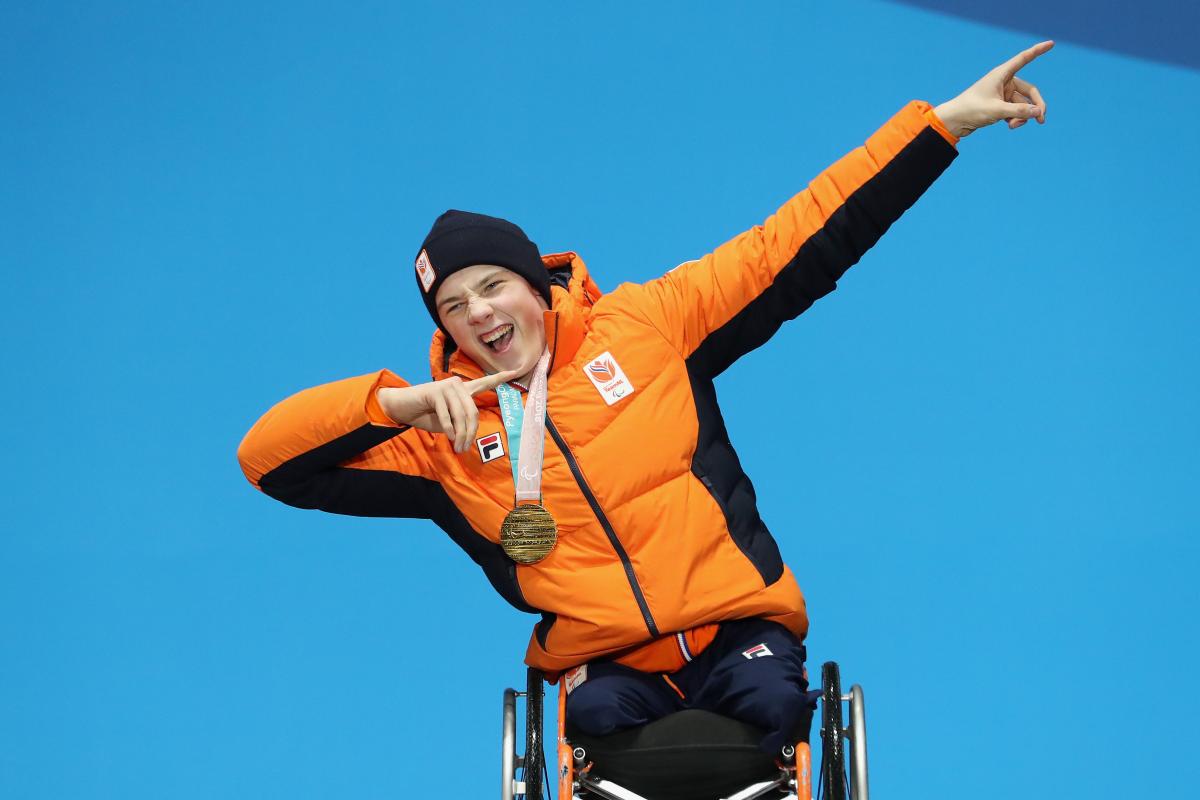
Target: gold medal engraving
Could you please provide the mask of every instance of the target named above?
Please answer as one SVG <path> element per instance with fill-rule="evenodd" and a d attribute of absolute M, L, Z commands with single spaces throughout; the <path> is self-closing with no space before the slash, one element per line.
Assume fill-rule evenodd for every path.
<path fill-rule="evenodd" d="M 505 553 L 515 561 L 521 564 L 533 564 L 545 558 L 554 548 L 557 540 L 557 525 L 553 517 L 543 506 L 536 504 L 525 504 L 517 506 L 507 514 L 502 524 L 500 534 L 500 543 Z"/>

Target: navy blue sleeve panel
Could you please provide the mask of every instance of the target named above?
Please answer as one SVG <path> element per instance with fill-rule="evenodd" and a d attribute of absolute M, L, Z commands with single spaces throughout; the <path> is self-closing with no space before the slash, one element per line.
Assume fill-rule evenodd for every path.
<path fill-rule="evenodd" d="M 365 426 L 289 460 L 262 477 L 260 487 L 264 493 L 291 506 L 356 516 L 430 519 L 446 532 L 484 572 L 489 581 L 500 595 L 518 610 L 533 613 L 539 612 L 526 602 L 518 584 L 515 563 L 504 554 L 501 547 L 475 531 L 438 482 L 430 479 L 389 470 L 349 468 L 340 464 L 408 429 Z"/>
<path fill-rule="evenodd" d="M 432 508 L 429 485 L 439 486 L 430 480 L 393 471 L 341 467 L 343 463 L 409 429 L 383 427 L 368 424 L 284 462 L 263 476 L 258 484 L 265 494 L 295 507 L 356 516 L 383 517 L 432 518 Z"/>
<path fill-rule="evenodd" d="M 730 440 L 717 400 L 715 388 L 712 381 L 693 372 L 689 360 L 689 377 L 697 413 L 698 435 L 690 469 L 711 495 L 723 514 L 730 537 L 759 573 L 765 586 L 771 586 L 784 575 L 784 564 L 777 543 L 759 515 L 754 487 L 742 467 Z"/>
<path fill-rule="evenodd" d="M 911 141 L 889 164 L 847 198 L 845 203 L 829 217 L 823 227 L 807 239 L 795 255 L 762 293 L 720 328 L 713 330 L 687 360 L 695 374 L 711 378 L 721 373 L 738 358 L 764 344 L 782 325 L 805 311 L 817 300 L 835 289 L 836 283 L 945 170 L 957 156 L 957 151 L 934 128 L 928 128 Z"/>
<path fill-rule="evenodd" d="M 511 605 L 518 610 L 529 613 L 542 613 L 525 600 L 518 581 L 516 563 L 506 555 L 500 545 L 479 534 L 454 504 L 440 485 L 432 481 L 427 481 L 436 488 L 431 489 L 431 517 L 468 555 L 483 571 L 495 590 Z"/>

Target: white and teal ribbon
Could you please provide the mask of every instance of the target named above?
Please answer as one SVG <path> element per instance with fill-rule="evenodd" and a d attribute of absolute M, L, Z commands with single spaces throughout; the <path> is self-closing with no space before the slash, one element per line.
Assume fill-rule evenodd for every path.
<path fill-rule="evenodd" d="M 499 384 L 496 389 L 499 399 L 501 415 L 508 440 L 508 454 L 513 475 L 516 504 L 526 501 L 541 502 L 541 477 L 544 452 L 544 439 L 547 393 L 547 374 L 550 355 L 547 349 L 538 361 L 531 378 L 526 401 L 523 408 L 519 390 L 507 384 Z"/>

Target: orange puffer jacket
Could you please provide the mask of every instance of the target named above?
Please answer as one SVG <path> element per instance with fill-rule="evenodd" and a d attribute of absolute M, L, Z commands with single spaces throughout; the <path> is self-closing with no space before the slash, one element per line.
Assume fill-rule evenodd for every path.
<path fill-rule="evenodd" d="M 808 627 L 803 597 L 756 508 L 754 492 L 727 437 L 712 380 L 739 356 L 763 344 L 780 325 L 835 288 L 835 282 L 933 182 L 956 156 L 955 141 L 924 102 L 909 103 L 865 143 L 830 167 L 763 224 L 655 280 L 602 294 L 574 252 L 543 257 L 552 277 L 552 309 L 545 313 L 550 366 L 542 500 L 559 525 L 559 542 L 547 558 L 533 565 L 515 565 L 498 546 L 500 524 L 514 502 L 506 436 L 494 392 L 477 396 L 480 415 L 476 448 L 457 455 L 446 437 L 393 424 L 376 401 L 376 389 L 410 385 L 387 370 L 305 390 L 274 407 L 247 434 L 238 453 L 245 475 L 263 492 L 291 505 L 353 515 L 429 518 L 440 526 L 479 564 L 498 592 L 518 609 L 541 614 L 528 646 L 526 662 L 553 674 L 595 658 L 610 657 L 646 671 L 674 671 L 707 645 L 721 621 L 757 616 L 779 622 L 803 639 Z M 431 353 L 433 377 L 480 377 L 482 371 L 436 332 Z"/>

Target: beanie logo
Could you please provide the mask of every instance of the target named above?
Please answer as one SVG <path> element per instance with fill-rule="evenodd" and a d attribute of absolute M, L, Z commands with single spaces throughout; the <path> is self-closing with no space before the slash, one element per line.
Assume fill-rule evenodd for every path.
<path fill-rule="evenodd" d="M 416 260 L 415 266 L 423 291 L 427 293 L 430 289 L 436 277 L 435 272 L 429 258 L 426 250 L 423 248 Z"/>
<path fill-rule="evenodd" d="M 634 388 L 610 352 L 605 352 L 590 361 L 584 368 L 584 372 L 608 405 L 612 405 L 634 392 Z"/>

